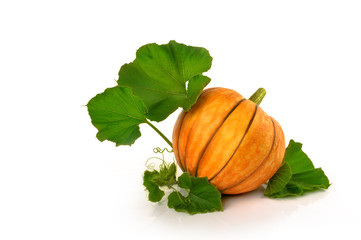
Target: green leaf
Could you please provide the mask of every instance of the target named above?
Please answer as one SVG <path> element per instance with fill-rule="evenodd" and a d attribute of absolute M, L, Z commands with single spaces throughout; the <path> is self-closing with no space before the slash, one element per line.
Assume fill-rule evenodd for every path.
<path fill-rule="evenodd" d="M 159 185 L 152 180 L 157 177 L 159 174 L 159 172 L 155 170 L 153 171 L 145 171 L 144 174 L 143 180 L 143 184 L 149 192 L 148 199 L 153 202 L 158 202 L 162 199 L 165 194 L 159 187 Z"/>
<path fill-rule="evenodd" d="M 294 173 L 291 179 L 290 182 L 291 183 L 296 185 L 305 191 L 312 191 L 321 188 L 327 189 L 330 185 L 329 181 L 323 170 L 320 168 L 316 168 L 300 173 Z"/>
<path fill-rule="evenodd" d="M 284 159 L 282 165 L 273 177 L 268 182 L 264 195 L 271 198 L 281 198 L 302 195 L 307 192 L 323 189 L 327 189 L 330 185 L 329 180 L 321 168 L 315 168 L 312 162 L 302 150 L 302 144 L 291 140 L 286 150 Z"/>
<path fill-rule="evenodd" d="M 281 166 L 274 176 L 269 180 L 267 187 L 264 194 L 266 195 L 264 196 L 269 196 L 280 191 L 285 188 L 285 187 L 290 180 L 292 176 L 292 172 L 290 167 L 288 163 L 287 162 L 283 162 Z"/>
<path fill-rule="evenodd" d="M 222 211 L 221 195 L 215 186 L 209 183 L 206 177 L 200 178 L 190 176 L 188 173 L 183 173 L 178 179 L 178 183 L 179 187 L 186 189 L 188 192 L 188 196 L 183 196 L 177 191 L 171 193 L 168 197 L 168 207 L 173 208 L 177 211 L 187 212 L 190 214 L 203 213 L 217 211 Z"/>
<path fill-rule="evenodd" d="M 135 95 L 142 99 L 148 110 L 146 117 L 151 120 L 160 122 L 166 118 L 180 106 L 186 111 L 195 103 L 202 90 L 211 80 L 207 77 L 201 74 L 209 70 L 212 62 L 212 58 L 206 49 L 198 47 L 193 47 L 178 43 L 171 40 L 168 44 L 158 45 L 154 43 L 142 46 L 136 53 L 136 59 L 131 63 L 123 65 L 120 70 L 118 82 L 119 86 L 131 87 Z"/>
<path fill-rule="evenodd" d="M 268 195 L 264 195 L 270 198 L 280 198 L 296 196 L 303 195 L 303 193 L 304 193 L 302 189 L 295 185 L 288 183 L 283 189 L 278 192 Z"/>
<path fill-rule="evenodd" d="M 180 211 L 187 212 L 188 212 L 188 209 L 191 203 L 191 201 L 188 197 L 184 197 L 181 193 L 177 191 L 173 191 L 168 197 L 168 206 L 169 208 L 173 208 L 177 211 L 182 212 Z M 198 212 L 195 212 L 191 213 L 189 212 L 190 214 L 194 214 Z"/>
<path fill-rule="evenodd" d="M 291 169 L 292 169 L 292 173 L 302 172 L 307 170 L 314 169 L 314 166 L 312 162 L 309 158 L 302 150 L 302 144 L 291 139 L 287 148 L 286 147 L 285 155 L 283 161 L 288 163 Z"/>
<path fill-rule="evenodd" d="M 278 191 L 270 191 L 272 190 L 267 191 L 268 186 L 266 190 L 265 195 L 271 198 L 282 198 L 286 197 L 299 196 L 304 194 L 304 193 L 318 190 L 323 189 L 327 189 L 330 185 L 329 181 L 327 177 L 321 168 L 313 169 L 300 173 L 294 174 L 287 184 L 283 188 Z"/>
<path fill-rule="evenodd" d="M 116 86 L 116 87 L 106 89 L 104 92 L 97 95 L 89 101 L 87 105 L 89 114 L 93 125 L 98 129 L 97 138 L 101 141 L 108 140 L 116 143 L 116 146 L 123 145 L 130 145 L 134 143 L 136 139 L 140 137 L 141 135 L 139 128 L 139 124 L 147 122 L 145 115 L 147 111 L 141 99 L 133 95 L 130 88 Z"/>
<path fill-rule="evenodd" d="M 145 171 L 144 174 L 143 180 L 143 184 L 149 192 L 149 200 L 153 202 L 157 202 L 161 200 L 165 194 L 159 187 L 166 186 L 171 189 L 172 185 L 173 185 L 177 183 L 176 178 L 176 167 L 175 163 L 167 164 L 164 162 L 160 167 L 160 171 L 155 170 L 151 171 Z"/>

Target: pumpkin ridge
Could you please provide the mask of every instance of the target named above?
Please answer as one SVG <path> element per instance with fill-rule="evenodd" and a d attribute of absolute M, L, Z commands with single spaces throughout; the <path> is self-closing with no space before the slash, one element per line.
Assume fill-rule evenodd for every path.
<path fill-rule="evenodd" d="M 185 166 L 183 166 L 183 161 L 182 161 L 179 149 L 179 142 L 180 132 L 181 132 L 184 120 L 185 116 L 186 118 L 187 112 L 184 112 L 184 114 L 181 120 L 180 127 L 179 125 L 179 130 L 177 138 L 177 150 L 178 148 L 177 155 L 179 160 L 179 164 L 182 171 L 184 172 L 185 170 Z M 177 157 L 176 158 L 177 160 Z"/>
<path fill-rule="evenodd" d="M 189 140 L 189 139 L 191 135 L 192 130 L 196 122 L 197 121 L 194 121 L 189 131 L 190 132 L 187 137 L 186 145 L 184 151 L 185 152 L 184 157 L 184 167 L 186 171 L 187 172 L 188 172 L 187 165 L 187 160 L 186 162 L 187 156 L 187 152 L 189 151 L 187 151 Z"/>
<path fill-rule="evenodd" d="M 250 177 L 264 164 L 271 154 L 273 149 L 275 145 L 276 135 L 276 128 L 273 120 L 270 118 L 271 119 L 274 131 L 273 140 L 271 147 L 267 155 L 258 167 L 251 173 L 246 177 L 237 183 L 232 185 L 232 186 L 222 189 L 219 190 L 221 193 L 232 188 L 237 186 L 238 185 L 242 183 Z"/>
<path fill-rule="evenodd" d="M 179 127 L 179 132 L 177 141 L 177 145 L 179 161 L 180 168 L 181 168 L 183 172 L 188 172 L 187 165 L 186 156 L 187 152 L 188 140 L 190 136 L 190 133 L 189 134 L 187 137 L 186 145 L 184 151 L 184 157 L 183 161 L 180 153 L 179 144 L 180 141 L 179 140 L 181 134 L 184 121 L 188 112 L 187 112 L 183 110 L 185 113 L 182 120 L 181 124 Z M 210 88 L 206 89 L 202 92 L 198 98 L 199 98 L 206 93 L 209 92 L 219 89 L 216 87 L 213 88 Z M 196 122 L 194 122 L 191 127 L 190 132 L 191 132 L 192 129 L 195 123 Z"/>
<path fill-rule="evenodd" d="M 258 106 L 257 104 L 256 106 L 254 112 L 251 119 L 250 120 L 244 133 L 240 141 L 235 150 L 229 159 L 224 165 L 214 176 L 209 179 L 209 181 L 212 181 L 216 176 L 222 172 L 231 160 L 237 151 L 244 139 L 254 120 L 257 112 Z"/>
<path fill-rule="evenodd" d="M 209 140 L 205 146 L 201 154 L 199 159 L 198 159 L 195 173 L 195 177 L 197 177 L 198 173 L 198 169 L 200 162 L 203 157 L 204 154 L 210 143 L 220 128 L 224 123 L 227 119 L 240 104 L 246 100 L 244 97 L 243 99 L 236 103 L 235 105 L 226 116 L 214 132 Z"/>

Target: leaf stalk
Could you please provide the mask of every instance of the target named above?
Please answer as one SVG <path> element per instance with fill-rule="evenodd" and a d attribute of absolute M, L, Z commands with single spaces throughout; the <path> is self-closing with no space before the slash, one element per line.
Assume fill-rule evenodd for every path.
<path fill-rule="evenodd" d="M 169 145 L 173 150 L 173 146 L 171 141 L 157 128 L 151 123 L 148 121 L 144 122 L 146 123 L 162 137 Z"/>

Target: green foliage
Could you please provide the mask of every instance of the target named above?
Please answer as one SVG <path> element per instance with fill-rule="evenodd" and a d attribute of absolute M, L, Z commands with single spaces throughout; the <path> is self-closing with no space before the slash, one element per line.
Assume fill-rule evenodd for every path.
<path fill-rule="evenodd" d="M 162 186 L 166 186 L 170 187 L 175 184 L 176 184 L 176 167 L 175 163 L 172 163 L 168 165 L 164 163 L 160 167 L 159 173 L 153 180 L 157 185 Z"/>
<path fill-rule="evenodd" d="M 163 158 L 157 158 L 163 161 L 159 171 L 155 170 L 151 171 L 146 170 L 144 173 L 143 184 L 149 193 L 149 200 L 153 202 L 159 202 L 164 197 L 165 193 L 162 189 L 167 189 L 171 191 L 168 197 L 168 207 L 173 209 L 191 214 L 211 212 L 216 211 L 222 211 L 221 193 L 217 189 L 217 188 L 208 182 L 207 178 L 199 178 L 190 176 L 188 173 L 184 173 L 176 180 L 176 167 L 175 163 L 167 164 L 165 163 L 163 154 Z M 187 192 L 187 196 L 183 196 L 181 192 L 177 189 L 181 188 Z"/>
<path fill-rule="evenodd" d="M 327 189 L 330 185 L 329 180 L 321 168 L 315 168 L 312 162 L 306 154 L 302 150 L 302 144 L 291 140 L 286 150 L 283 162 L 280 168 L 276 173 L 269 181 L 264 195 L 271 198 L 281 198 L 302 195 L 307 192 L 323 189 Z"/>
<path fill-rule="evenodd" d="M 160 45 L 154 44 L 148 44 L 139 48 L 136 54 L 136 59 L 131 63 L 123 65 L 120 70 L 118 82 L 119 86 L 131 87 L 135 95 L 142 99 L 148 110 L 146 115 L 148 119 L 159 122 L 165 119 L 180 106 L 187 111 L 196 101 L 204 87 L 210 82 L 210 78 L 201 75 L 210 69 L 212 62 L 212 58 L 206 49 L 198 47 L 193 47 L 178 43 L 171 40 L 168 44 Z"/>
<path fill-rule="evenodd" d="M 162 199 L 165 194 L 159 187 L 159 183 L 158 185 L 154 180 L 155 179 L 157 179 L 159 175 L 159 172 L 157 171 L 145 171 L 144 174 L 143 180 L 143 184 L 149 192 L 148 199 L 153 202 L 158 202 Z"/>
<path fill-rule="evenodd" d="M 150 124 L 148 120 L 157 121 L 161 121 L 165 119 L 172 113 L 180 107 L 187 111 L 196 101 L 204 87 L 210 82 L 210 78 L 202 75 L 202 73 L 209 70 L 212 62 L 212 58 L 207 50 L 203 48 L 189 46 L 172 41 L 165 45 L 150 44 L 145 45 L 138 50 L 136 54 L 136 59 L 130 63 L 122 66 L 119 72 L 118 86 L 108 89 L 92 98 L 87 105 L 89 114 L 93 124 L 98 130 L 97 137 L 100 141 L 108 140 L 116 143 L 116 146 L 123 145 L 130 145 L 134 143 L 136 139 L 140 137 L 139 124 L 144 123 Z M 165 136 L 155 129 L 170 145 L 172 144 Z"/>
<path fill-rule="evenodd" d="M 283 162 L 287 162 L 292 170 L 292 173 L 297 173 L 309 170 L 314 169 L 314 166 L 312 162 L 309 158 L 302 150 L 302 144 L 293 140 L 290 140 L 289 144 L 286 149 L 284 158 Z"/>
<path fill-rule="evenodd" d="M 217 211 L 222 211 L 221 193 L 217 189 L 215 186 L 209 183 L 206 177 L 200 178 L 191 176 L 187 173 L 183 173 L 178 179 L 178 183 L 179 187 L 186 189 L 188 191 L 188 195 L 186 197 L 182 196 L 179 192 L 173 192 L 169 195 L 168 200 L 168 207 L 173 208 L 177 211 L 182 211 L 190 213 L 188 214 L 203 213 Z"/>
<path fill-rule="evenodd" d="M 292 172 L 290 166 L 285 162 L 283 162 L 281 166 L 276 173 L 269 181 L 267 185 L 267 187 L 265 191 L 265 196 L 270 196 L 275 193 L 277 193 L 284 189 L 287 184 L 290 180 L 292 176 Z"/>
<path fill-rule="evenodd" d="M 170 188 L 177 182 L 176 179 L 176 167 L 175 163 L 172 163 L 168 165 L 167 165 L 164 161 L 160 167 L 160 171 L 155 170 L 151 171 L 146 170 L 144 173 L 143 181 L 143 185 L 145 186 L 149 193 L 149 200 L 153 202 L 158 202 L 162 199 L 165 194 L 160 188 L 161 187 L 166 186 Z"/>
<path fill-rule="evenodd" d="M 89 114 L 93 125 L 98 129 L 97 138 L 101 141 L 108 140 L 116 143 L 116 146 L 123 145 L 129 145 L 133 144 L 135 140 L 141 136 L 139 128 L 139 124 L 146 122 L 145 114 L 147 111 L 141 99 L 133 95 L 131 89 L 117 86 L 118 87 L 108 88 L 102 93 L 97 95 L 89 101 L 87 105 Z"/>

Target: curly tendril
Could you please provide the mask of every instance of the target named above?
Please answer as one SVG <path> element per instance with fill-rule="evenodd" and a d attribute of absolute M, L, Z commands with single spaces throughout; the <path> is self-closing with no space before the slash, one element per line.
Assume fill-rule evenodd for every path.
<path fill-rule="evenodd" d="M 162 148 L 157 147 L 155 148 L 153 148 L 153 152 L 156 153 L 162 153 L 163 154 L 166 150 L 168 153 L 172 153 L 173 151 L 173 149 L 170 150 L 166 148 L 160 149 Z"/>
<path fill-rule="evenodd" d="M 157 148 L 153 148 L 153 152 L 162 154 L 162 157 L 151 157 L 147 159 L 145 164 L 146 168 L 150 170 L 154 170 L 155 166 L 156 166 L 155 162 L 148 163 L 150 159 L 154 159 L 159 160 L 162 162 L 162 165 L 166 165 L 166 163 L 164 157 L 164 152 L 167 151 L 168 153 L 172 153 L 173 151 L 173 149 L 170 150 L 166 148 L 161 149 L 160 147 L 155 147 Z"/>

